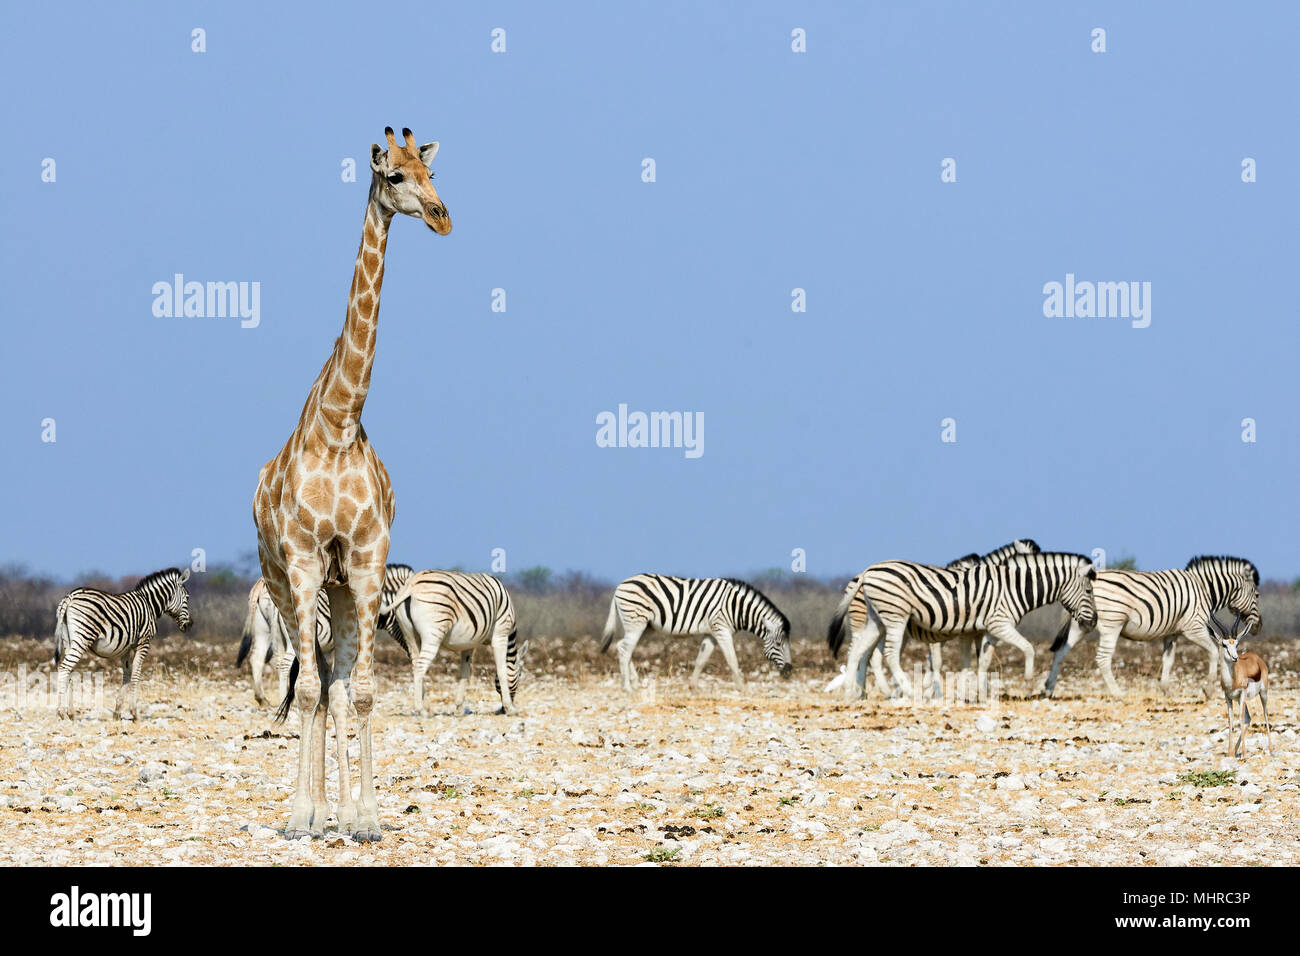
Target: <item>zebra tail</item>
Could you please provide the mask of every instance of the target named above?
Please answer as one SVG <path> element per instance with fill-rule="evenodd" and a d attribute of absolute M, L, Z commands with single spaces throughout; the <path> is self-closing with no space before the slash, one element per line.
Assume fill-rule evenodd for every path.
<path fill-rule="evenodd" d="M 606 653 L 611 644 L 616 632 L 618 623 L 617 606 L 617 594 L 611 601 L 610 608 L 602 635 L 602 641 L 600 647 L 600 653 Z"/>
<path fill-rule="evenodd" d="M 862 586 L 861 576 L 858 576 L 846 587 L 844 595 L 836 608 L 828 627 L 827 642 L 833 658 L 837 658 L 839 651 L 843 644 L 847 625 L 847 614 L 852 601 Z"/>
<path fill-rule="evenodd" d="M 1070 629 L 1073 619 L 1068 617 L 1065 623 L 1056 637 L 1053 642 L 1050 649 L 1054 653 L 1064 646 L 1067 641 Z"/>
<path fill-rule="evenodd" d="M 411 650 L 404 635 L 401 627 L 397 620 L 396 614 L 395 610 L 390 610 L 384 623 L 384 628 L 404 652 L 409 662 L 412 658 Z"/>
<path fill-rule="evenodd" d="M 286 696 L 275 713 L 274 720 L 275 724 L 283 724 L 287 718 L 294 700 L 296 680 L 299 673 L 300 665 L 296 653 L 289 674 Z"/>
<path fill-rule="evenodd" d="M 56 667 L 60 664 L 64 650 L 68 642 L 68 631 L 66 618 L 69 601 L 66 597 L 60 601 L 56 611 L 56 625 L 54 643 L 54 663 Z"/>

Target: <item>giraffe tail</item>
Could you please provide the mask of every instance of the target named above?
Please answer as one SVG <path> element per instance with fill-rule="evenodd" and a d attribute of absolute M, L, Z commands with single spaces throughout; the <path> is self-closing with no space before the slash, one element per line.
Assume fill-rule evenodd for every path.
<path fill-rule="evenodd" d="M 617 607 L 617 594 L 611 601 L 610 608 L 602 635 L 602 641 L 600 647 L 600 652 L 605 654 L 610 646 L 617 629 L 618 622 Z"/>
<path fill-rule="evenodd" d="M 294 700 L 296 680 L 300 670 L 300 665 L 297 655 L 295 655 L 289 672 L 286 695 L 274 714 L 274 723 L 283 724 L 287 718 Z"/>
<path fill-rule="evenodd" d="M 68 642 L 67 609 L 70 602 L 66 596 L 60 602 L 56 611 L 56 624 L 54 640 L 54 663 L 56 667 L 60 664 L 65 648 Z"/>

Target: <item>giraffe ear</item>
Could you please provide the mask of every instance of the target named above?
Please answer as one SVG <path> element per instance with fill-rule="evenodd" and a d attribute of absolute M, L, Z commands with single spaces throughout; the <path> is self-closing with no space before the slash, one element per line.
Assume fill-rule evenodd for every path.
<path fill-rule="evenodd" d="M 370 163 L 372 170 L 378 173 L 385 174 L 390 171 L 390 167 L 386 151 L 377 144 L 372 143 Z"/>
<path fill-rule="evenodd" d="M 419 148 L 421 161 L 426 167 L 431 166 L 439 148 L 439 144 L 437 141 L 425 144 Z"/>

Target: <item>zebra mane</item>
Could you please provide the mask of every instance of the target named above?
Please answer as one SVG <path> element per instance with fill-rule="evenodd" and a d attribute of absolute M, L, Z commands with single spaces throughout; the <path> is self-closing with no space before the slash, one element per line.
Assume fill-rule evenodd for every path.
<path fill-rule="evenodd" d="M 1048 552 L 1040 551 L 1035 553 L 1021 554 L 1014 554 L 1007 557 L 1000 566 L 1010 566 L 1030 564 L 1036 562 L 1040 559 L 1065 558 L 1085 562 L 1091 565 L 1093 560 L 1086 555 L 1070 552 Z"/>
<path fill-rule="evenodd" d="M 387 566 L 387 570 L 391 571 L 396 570 L 411 572 L 413 573 L 413 568 L 409 565 L 402 563 L 392 563 Z"/>
<path fill-rule="evenodd" d="M 153 572 L 140 580 L 132 590 L 139 592 L 152 590 L 155 585 L 164 582 L 174 587 L 181 572 L 176 568 L 169 568 Z"/>
<path fill-rule="evenodd" d="M 1217 567 L 1233 573 L 1247 570 L 1251 573 L 1255 587 L 1259 586 L 1260 578 L 1258 570 L 1251 561 L 1238 557 L 1223 555 L 1202 555 L 1191 558 L 1185 567 L 1185 570 L 1196 570 L 1203 567 Z"/>
<path fill-rule="evenodd" d="M 724 578 L 723 580 L 759 598 L 766 606 L 781 622 L 784 632 L 789 633 L 791 625 L 789 620 L 776 604 L 761 591 L 749 582 L 734 578 Z"/>
<path fill-rule="evenodd" d="M 963 566 L 969 564 L 978 563 L 981 559 L 980 553 L 973 552 L 956 559 L 948 563 L 945 567 L 952 568 L 958 565 Z"/>

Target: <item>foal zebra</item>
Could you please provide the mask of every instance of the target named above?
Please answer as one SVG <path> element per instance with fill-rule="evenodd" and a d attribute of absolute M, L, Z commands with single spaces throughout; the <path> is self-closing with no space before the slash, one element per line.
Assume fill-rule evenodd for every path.
<path fill-rule="evenodd" d="M 1216 672 L 1221 669 L 1217 644 L 1208 622 L 1213 612 L 1224 607 L 1244 615 L 1248 632 L 1257 634 L 1262 626 L 1258 603 L 1259 572 L 1249 560 L 1225 556 L 1199 556 L 1189 561 L 1185 568 L 1149 572 L 1107 569 L 1098 573 L 1095 588 L 1099 638 L 1096 661 L 1109 693 L 1118 697 L 1124 694 L 1114 677 L 1111 662 L 1120 636 L 1137 641 L 1164 640 L 1160 689 L 1167 694 L 1175 652 L 1175 640 L 1181 635 L 1206 650 L 1209 656 L 1209 679 L 1212 687 Z M 1049 696 L 1054 692 L 1061 663 L 1071 648 L 1091 629 L 1071 620 L 1053 642 L 1054 660 L 1043 689 Z"/>
<path fill-rule="evenodd" d="M 850 602 L 847 616 L 838 616 L 833 620 L 828 640 L 834 656 L 844 641 L 843 627 L 846 622 L 850 635 L 857 635 L 866 628 L 868 617 L 868 605 L 865 593 L 857 588 L 855 579 L 847 584 L 845 590 L 856 589 Z M 1000 564 L 1014 554 L 1038 554 L 1042 551 L 1034 540 L 1026 538 L 1013 541 L 982 556 L 977 553 L 971 553 L 948 563 L 945 568 L 957 570 L 970 568 L 980 563 Z M 988 662 L 980 648 L 982 633 L 976 632 L 962 636 L 961 669 L 968 669 L 973 654 L 980 665 L 981 675 L 987 670 Z M 929 655 L 931 683 L 935 694 L 941 693 L 942 644 L 931 642 Z M 870 665 L 878 687 L 887 696 L 891 693 L 882 666 L 883 656 L 878 646 L 870 655 Z M 1034 653 L 1032 646 L 1022 638 L 1017 638 L 1024 643 L 1011 642 L 1020 649 L 1025 658 L 1026 677 L 1032 674 Z M 916 627 L 910 627 L 904 637 L 904 645 L 916 632 Z M 859 684 L 865 680 L 865 672 L 856 677 Z"/>
<path fill-rule="evenodd" d="M 601 652 L 608 651 L 620 621 L 625 635 L 617 645 L 623 690 L 632 691 L 632 651 L 648 626 L 674 636 L 705 635 L 690 681 L 694 685 L 717 643 L 739 688 L 745 683 L 736 658 L 733 640 L 736 631 L 749 631 L 762 639 L 765 655 L 787 678 L 792 671 L 789 621 L 773 602 L 752 585 L 732 578 L 688 578 L 642 573 L 622 581 L 615 590 L 602 637 Z"/>
<path fill-rule="evenodd" d="M 289 674 L 296 656 L 295 643 L 290 637 L 263 579 L 259 578 L 249 592 L 248 609 L 236 663 L 237 668 L 251 655 L 253 689 L 258 704 L 266 703 L 262 674 L 265 663 L 273 662 L 279 680 L 279 694 L 276 700 L 283 700 L 288 688 Z M 382 610 L 397 589 L 413 572 L 409 565 L 389 564 L 386 569 L 381 598 L 381 611 L 377 624 L 377 631 L 386 630 L 410 657 L 409 649 L 387 613 Z M 317 595 L 316 640 L 327 654 L 332 649 L 328 592 L 323 588 Z"/>
<path fill-rule="evenodd" d="M 867 568 L 845 594 L 837 608 L 827 638 L 833 653 L 843 640 L 843 619 L 857 591 L 865 591 L 869 611 L 865 628 L 852 636 L 848 656 L 845 686 L 846 698 L 851 701 L 862 695 L 857 672 L 863 657 L 885 637 L 885 656 L 895 682 L 902 693 L 911 694 L 911 685 L 902 669 L 899 656 L 905 631 L 933 644 L 974 632 L 986 631 L 996 639 L 1013 643 L 1024 640 L 1015 626 L 1030 610 L 1059 601 L 1072 616 L 1091 628 L 1095 620 L 1092 586 L 1096 573 L 1089 558 L 1077 554 L 1046 552 L 1006 557 L 1001 564 L 980 563 L 967 569 L 949 569 L 902 561 L 886 561 Z"/>
<path fill-rule="evenodd" d="M 490 574 L 435 570 L 414 573 L 381 605 L 393 621 L 389 628 L 407 644 L 412 665 L 414 708 L 423 715 L 423 685 L 425 673 L 442 645 L 461 653 L 455 708 L 457 715 L 463 712 L 473 653 L 478 647 L 490 644 L 495 662 L 495 682 L 502 701 L 502 713 L 516 715 L 515 702 L 522 663 L 512 599 L 503 584 Z"/>
<path fill-rule="evenodd" d="M 164 612 L 174 619 L 181 631 L 187 630 L 192 624 L 186 583 L 191 571 L 172 568 L 155 572 L 144 578 L 128 593 L 114 594 L 84 587 L 73 589 L 57 606 L 54 648 L 54 661 L 57 668 L 58 716 L 73 718 L 69 678 L 73 669 L 87 651 L 107 660 L 123 660 L 123 681 L 112 716 L 120 717 L 125 693 L 129 684 L 132 717 L 138 720 L 138 689 L 144 662 L 155 634 L 158 620 Z"/>

